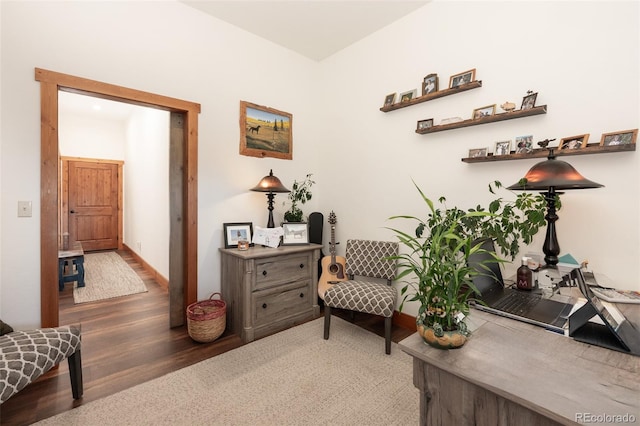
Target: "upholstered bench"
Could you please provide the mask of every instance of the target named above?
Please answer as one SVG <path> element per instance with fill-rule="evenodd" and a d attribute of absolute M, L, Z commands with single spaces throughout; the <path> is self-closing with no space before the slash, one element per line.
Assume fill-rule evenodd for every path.
<path fill-rule="evenodd" d="M 82 396 L 83 392 L 81 357 L 81 345 L 80 328 L 73 326 L 60 326 L 62 327 L 37 329 L 26 331 L 14 331 L 0 336 L 0 405 L 66 358 L 69 366 L 73 398 L 78 399 Z"/>

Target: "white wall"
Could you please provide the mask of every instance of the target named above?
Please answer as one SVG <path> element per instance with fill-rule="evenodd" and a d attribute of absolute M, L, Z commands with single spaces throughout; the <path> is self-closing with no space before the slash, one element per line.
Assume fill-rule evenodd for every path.
<path fill-rule="evenodd" d="M 285 185 L 312 172 L 316 181 L 313 200 L 304 211 L 335 211 L 338 217 L 337 238 L 391 238 L 386 219 L 393 214 L 422 214 L 424 210 L 411 184 L 412 177 L 432 196 L 446 195 L 450 202 L 466 208 L 490 200 L 486 185 L 496 178 L 509 185 L 522 177 L 535 160 L 472 164 L 461 163 L 468 150 L 527 133 L 537 140 L 590 133 L 592 142 L 605 132 L 639 127 L 638 2 L 434 2 L 318 64 L 182 5 L 171 2 L 1 3 L 2 68 L 1 133 L 2 232 L 0 290 L 2 318 L 21 327 L 39 322 L 39 262 L 32 254 L 39 250 L 39 84 L 33 80 L 35 66 L 201 103 L 199 132 L 199 235 L 198 248 L 199 298 L 220 289 L 218 248 L 222 245 L 222 222 L 247 221 L 264 226 L 267 212 L 265 195 L 247 191 L 272 168 Z M 627 153 L 568 157 L 569 162 L 590 179 L 603 183 L 607 188 L 566 193 L 557 226 L 561 247 L 613 278 L 621 287 L 638 288 L 640 275 L 635 264 L 639 256 L 638 153 Z M 240 99 L 293 113 L 294 161 L 245 157 L 238 155 L 238 115 Z M 474 108 L 508 100 L 518 103 L 528 89 L 539 91 L 538 104 L 548 104 L 549 114 L 427 135 L 414 133 L 417 119 L 469 116 Z M 387 94 L 417 88 L 425 75 L 437 71 L 444 86 L 450 75 L 476 67 L 482 88 L 385 114 L 378 110 Z M 16 202 L 34 200 L 34 218 L 17 219 Z M 276 222 L 282 219 L 284 195 L 276 196 Z"/>
<path fill-rule="evenodd" d="M 79 114 L 69 113 L 59 115 L 58 126 L 60 156 L 66 156 L 97 159 L 107 159 L 124 161 L 126 134 L 125 122 L 113 120 L 101 120 Z"/>

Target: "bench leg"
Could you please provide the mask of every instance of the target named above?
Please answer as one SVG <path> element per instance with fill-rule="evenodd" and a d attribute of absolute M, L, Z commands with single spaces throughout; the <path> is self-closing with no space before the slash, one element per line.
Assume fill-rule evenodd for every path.
<path fill-rule="evenodd" d="M 85 274 L 84 267 L 84 256 L 80 257 L 76 260 L 77 276 L 78 274 L 77 281 L 77 286 L 80 287 L 84 287 L 85 285 L 84 278 Z"/>
<path fill-rule="evenodd" d="M 331 308 L 325 304 L 325 308 L 324 315 L 325 315 L 324 320 L 324 338 L 326 341 L 329 337 L 329 334 L 331 318 Z"/>
<path fill-rule="evenodd" d="M 385 351 L 387 355 L 389 355 L 391 351 L 391 337 L 392 321 L 392 317 L 385 317 Z"/>
<path fill-rule="evenodd" d="M 69 369 L 73 398 L 76 399 L 80 399 L 83 394 L 83 384 L 82 371 L 81 354 L 81 350 L 79 349 L 68 358 Z"/>

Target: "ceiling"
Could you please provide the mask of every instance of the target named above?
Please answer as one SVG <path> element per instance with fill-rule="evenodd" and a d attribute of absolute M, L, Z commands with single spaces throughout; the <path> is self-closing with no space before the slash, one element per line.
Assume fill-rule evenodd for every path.
<path fill-rule="evenodd" d="M 263 1 L 237 0 L 233 1 L 213 0 L 187 1 L 180 1 L 203 12 L 296 52 L 315 61 L 320 61 L 388 25 L 428 3 L 430 1 L 360 0 L 343 1 L 331 0 L 315 1 L 299 0 L 277 1 L 261 0 Z"/>

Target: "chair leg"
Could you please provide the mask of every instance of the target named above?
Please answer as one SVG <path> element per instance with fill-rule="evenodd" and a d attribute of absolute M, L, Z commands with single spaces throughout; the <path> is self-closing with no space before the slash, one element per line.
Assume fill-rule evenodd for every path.
<path fill-rule="evenodd" d="M 325 305 L 324 315 L 324 338 L 326 341 L 329 337 L 329 334 L 331 318 L 331 309 L 329 306 Z"/>
<path fill-rule="evenodd" d="M 391 337 L 392 321 L 392 317 L 385 317 L 385 351 L 387 355 L 389 355 L 391 351 Z"/>
<path fill-rule="evenodd" d="M 68 357 L 68 361 L 71 384 L 72 390 L 72 394 L 74 399 L 80 399 L 83 394 L 83 380 L 82 373 L 81 350 L 79 349 L 74 353 Z"/>

